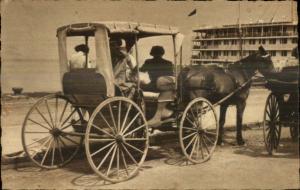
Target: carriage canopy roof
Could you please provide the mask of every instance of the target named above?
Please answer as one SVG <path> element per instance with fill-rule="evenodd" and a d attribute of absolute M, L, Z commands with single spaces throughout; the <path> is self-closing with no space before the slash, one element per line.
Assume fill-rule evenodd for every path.
<path fill-rule="evenodd" d="M 150 36 L 159 35 L 175 35 L 179 33 L 177 28 L 175 27 L 144 23 L 130 22 L 115 22 L 109 21 L 111 22 L 96 22 L 80 23 L 76 23 L 60 27 L 57 29 L 57 33 L 64 31 L 68 32 L 67 33 L 67 36 L 93 36 L 95 31 L 97 27 L 103 27 L 107 29 L 109 34 L 128 34 L 133 33 L 137 34 L 138 38 L 146 37 Z"/>

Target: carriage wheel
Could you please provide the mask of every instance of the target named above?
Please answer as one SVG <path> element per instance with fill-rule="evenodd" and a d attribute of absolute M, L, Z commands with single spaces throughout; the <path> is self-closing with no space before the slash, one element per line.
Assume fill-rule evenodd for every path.
<path fill-rule="evenodd" d="M 112 182 L 118 182 L 127 180 L 135 176 L 145 159 L 148 149 L 149 144 L 148 129 L 148 125 L 142 110 L 130 99 L 123 97 L 115 97 L 106 100 L 99 105 L 92 114 L 88 124 L 88 126 L 85 137 L 85 144 L 87 159 L 92 169 L 103 179 Z"/>
<path fill-rule="evenodd" d="M 180 142 L 182 150 L 187 159 L 193 163 L 201 163 L 207 161 L 211 157 L 214 150 L 216 146 L 218 137 L 218 125 L 217 116 L 215 111 L 213 107 L 209 101 L 205 99 L 200 97 L 195 99 L 189 103 L 184 112 L 180 122 L 179 135 Z"/>
<path fill-rule="evenodd" d="M 279 104 L 278 100 L 275 95 L 271 93 L 268 97 L 266 102 L 264 114 L 263 129 L 264 140 L 266 148 L 269 154 L 272 155 L 272 154 L 278 147 L 281 132 L 280 113 Z"/>
<path fill-rule="evenodd" d="M 74 132 L 74 126 L 82 124 L 84 122 L 80 111 L 78 108 L 72 106 L 71 102 L 64 96 L 55 94 L 51 94 L 42 98 L 36 102 L 26 115 L 23 125 L 22 132 L 22 142 L 24 150 L 29 158 L 37 165 L 43 168 L 51 169 L 63 166 L 72 160 L 78 151 L 83 141 L 83 137 L 75 137 L 70 134 Z"/>

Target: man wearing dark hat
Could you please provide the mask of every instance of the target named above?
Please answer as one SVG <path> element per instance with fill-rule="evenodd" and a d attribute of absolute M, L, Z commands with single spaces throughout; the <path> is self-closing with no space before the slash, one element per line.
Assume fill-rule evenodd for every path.
<path fill-rule="evenodd" d="M 72 54 L 70 60 L 69 59 L 70 69 L 86 68 L 86 61 L 87 61 L 86 57 L 89 51 L 89 50 L 88 46 L 84 44 L 80 44 L 80 45 L 75 46 L 74 50 L 75 48 L 76 53 Z"/>
<path fill-rule="evenodd" d="M 144 90 L 155 91 L 157 90 L 157 79 L 163 76 L 172 76 L 174 75 L 172 62 L 162 58 L 165 52 L 163 47 L 161 46 L 153 46 L 150 52 L 150 55 L 154 57 L 151 59 L 147 59 L 144 64 L 140 69 L 141 72 L 148 72 L 149 76 L 151 82 L 143 87 Z"/>

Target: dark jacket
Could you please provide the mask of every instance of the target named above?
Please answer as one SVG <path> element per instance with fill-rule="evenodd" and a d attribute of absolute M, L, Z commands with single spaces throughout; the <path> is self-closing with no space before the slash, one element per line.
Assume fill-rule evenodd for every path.
<path fill-rule="evenodd" d="M 140 69 L 141 72 L 148 72 L 151 82 L 151 83 L 156 84 L 157 79 L 162 76 L 174 76 L 173 67 L 172 62 L 169 61 L 162 58 L 154 58 L 150 59 L 147 59 L 144 64 Z"/>

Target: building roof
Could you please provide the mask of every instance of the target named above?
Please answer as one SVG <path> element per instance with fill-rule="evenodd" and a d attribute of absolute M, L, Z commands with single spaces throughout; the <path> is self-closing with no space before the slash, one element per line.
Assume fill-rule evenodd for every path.
<path fill-rule="evenodd" d="M 95 21 L 97 22 L 78 23 L 70 24 L 62 26 L 57 29 L 57 32 L 64 31 L 62 30 L 67 30 L 67 35 L 70 36 L 89 35 L 93 35 L 93 31 L 94 31 L 96 27 L 105 27 L 108 31 L 108 32 L 112 34 L 115 33 L 136 33 L 140 35 L 140 36 L 155 35 L 171 35 L 179 33 L 178 28 L 169 26 L 158 25 L 154 24 L 141 23 L 133 22 L 109 21 L 99 21 L 101 22 Z"/>
<path fill-rule="evenodd" d="M 292 22 L 288 21 L 283 21 L 285 22 L 263 22 L 251 23 L 247 23 L 241 24 L 242 29 L 243 28 L 250 27 L 254 27 L 271 26 L 283 26 L 281 25 L 290 26 L 297 26 L 298 24 L 298 22 L 296 21 Z M 219 29 L 228 29 L 233 28 L 231 29 L 237 28 L 240 26 L 237 24 L 232 24 L 230 25 L 212 26 L 207 26 L 199 27 L 192 30 L 196 32 L 199 31 L 203 31 Z"/>

